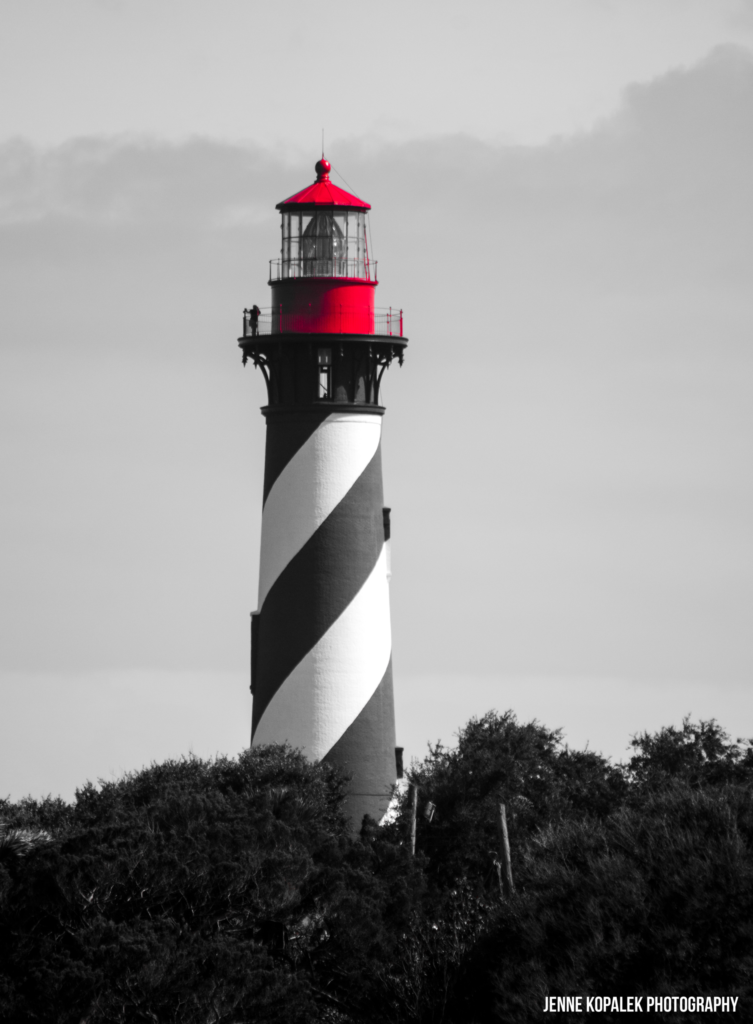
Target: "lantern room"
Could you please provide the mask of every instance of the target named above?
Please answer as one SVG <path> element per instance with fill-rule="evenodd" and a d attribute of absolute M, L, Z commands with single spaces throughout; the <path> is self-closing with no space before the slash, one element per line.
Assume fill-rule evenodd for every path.
<path fill-rule="evenodd" d="M 374 289 L 377 283 L 376 265 L 371 262 L 368 243 L 367 218 L 369 204 L 333 184 L 330 179 L 331 163 L 323 159 L 316 163 L 316 182 L 280 203 L 282 241 L 280 259 L 270 261 L 270 283 L 272 290 L 272 333 L 298 331 L 374 333 Z"/>
<path fill-rule="evenodd" d="M 380 408 L 380 383 L 384 371 L 396 357 L 402 363 L 405 344 L 402 309 L 376 309 L 377 266 L 370 253 L 368 222 L 369 204 L 331 182 L 329 162 L 323 158 L 316 164 L 316 182 L 276 205 L 281 215 L 281 257 L 270 261 L 271 307 L 244 310 L 243 337 L 238 340 L 245 358 L 261 368 L 268 386 L 269 407 L 305 405 L 322 402 Z"/>
<path fill-rule="evenodd" d="M 272 279 L 335 277 L 376 281 L 376 273 L 370 262 L 367 233 L 367 211 L 371 208 L 368 204 L 334 185 L 329 179 L 330 163 L 322 160 L 316 163 L 317 178 L 314 184 L 276 206 L 282 213 L 282 236 L 281 259 L 272 263 Z"/>
<path fill-rule="evenodd" d="M 285 210 L 282 214 L 282 247 L 278 275 L 282 279 L 309 277 L 343 277 L 370 280 L 372 272 L 367 241 L 365 212 L 351 210 L 291 212 Z"/>

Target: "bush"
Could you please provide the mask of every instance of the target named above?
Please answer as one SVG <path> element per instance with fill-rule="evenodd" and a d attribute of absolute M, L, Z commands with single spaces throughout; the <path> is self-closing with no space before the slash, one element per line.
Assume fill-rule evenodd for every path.
<path fill-rule="evenodd" d="M 539 1018 L 547 995 L 731 994 L 749 1000 L 753 986 L 753 760 L 749 744 L 733 743 L 714 720 L 637 736 L 631 761 L 618 767 L 591 751 L 570 751 L 556 731 L 492 712 L 464 726 L 453 749 L 437 746 L 409 774 L 437 811 L 431 823 L 419 814 L 417 856 L 409 856 L 407 804 L 389 826 L 366 820 L 359 836 L 351 835 L 341 809 L 346 780 L 326 764 L 313 765 L 287 747 L 256 748 L 234 759 L 170 761 L 78 792 L 72 805 L 54 799 L 0 803 L 0 1019 L 11 1024 L 36 1020 L 61 1024 L 157 1021 L 169 1024 L 264 1022 L 268 1024 L 513 1024 Z M 507 804 L 516 894 L 501 897 L 494 862 L 499 853 L 494 817 L 500 800 Z"/>
<path fill-rule="evenodd" d="M 308 764 L 301 756 L 283 748 L 268 748 L 245 753 L 237 761 L 192 759 L 158 765 L 97 789 L 87 784 L 67 813 L 60 813 L 55 838 L 21 861 L 12 853 L 4 859 L 9 878 L 0 912 L 2 962 L 8 965 L 2 1020 L 119 1021 L 156 1019 L 176 1022 L 233 1020 L 253 1010 L 254 1020 L 311 1021 L 317 1012 L 309 980 L 289 958 L 275 956 L 287 930 L 315 911 L 328 864 L 348 840 L 340 806 L 343 783 L 329 766 Z M 49 822 L 48 808 L 27 803 L 5 810 L 8 824 Z"/>

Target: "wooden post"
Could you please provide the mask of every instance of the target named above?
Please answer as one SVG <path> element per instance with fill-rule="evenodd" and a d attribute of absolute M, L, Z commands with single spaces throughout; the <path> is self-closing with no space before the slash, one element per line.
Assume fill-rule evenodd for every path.
<path fill-rule="evenodd" d="M 515 892 L 512 873 L 509 841 L 507 825 L 505 804 L 500 802 L 497 806 L 497 828 L 500 850 L 499 872 L 501 892 L 508 898 Z"/>
<path fill-rule="evenodd" d="M 418 786 L 412 782 L 410 789 L 411 793 L 410 816 L 410 848 L 411 856 L 415 856 L 416 842 L 417 808 L 418 804 Z"/>

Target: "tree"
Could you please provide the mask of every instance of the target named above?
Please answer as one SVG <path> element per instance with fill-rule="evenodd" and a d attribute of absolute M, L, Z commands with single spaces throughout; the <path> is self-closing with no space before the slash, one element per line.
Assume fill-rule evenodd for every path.
<path fill-rule="evenodd" d="M 682 779 L 694 786 L 716 785 L 734 782 L 753 781 L 753 740 L 731 742 L 730 737 L 714 719 L 692 723 L 689 716 L 685 716 L 680 730 L 671 726 L 662 728 L 654 735 L 644 732 L 633 737 L 631 744 L 636 752 L 629 761 L 627 767 L 633 782 L 638 784 L 639 789 L 660 787 L 675 779 Z"/>
<path fill-rule="evenodd" d="M 405 808 L 389 826 L 366 820 L 359 836 L 351 833 L 341 811 L 346 781 L 337 771 L 282 746 L 255 748 L 234 759 L 170 761 L 78 792 L 72 805 L 52 799 L 0 803 L 0 1019 L 11 1024 L 38 1020 L 55 1024 L 155 1022 L 162 1024 L 297 1024 L 517 1024 L 539 1016 L 546 995 L 714 993 L 753 996 L 753 820 L 751 744 L 733 743 L 714 720 L 637 736 L 629 764 L 616 767 L 594 752 L 569 750 L 558 732 L 492 711 L 461 728 L 455 748 L 433 747 L 409 775 L 437 810 L 432 822 L 419 815 L 417 854 L 410 856 Z M 500 799 L 508 805 L 516 895 L 501 897 L 492 861 L 497 854 L 495 811 Z"/>
<path fill-rule="evenodd" d="M 308 764 L 300 755 L 283 748 L 261 748 L 230 759 L 173 761 L 79 792 L 70 813 L 61 813 L 52 841 L 22 859 L 8 856 L 5 866 L 9 876 L 0 907 L 0 955 L 5 977 L 0 1006 L 2 1020 L 111 1021 L 231 1021 L 252 1010 L 256 1021 L 316 1021 L 319 1007 L 309 978 L 283 950 L 287 933 L 299 932 L 298 945 L 316 945 L 316 929 L 301 928 L 301 920 L 316 914 L 332 859 L 349 843 L 340 805 L 344 783 L 329 766 Z M 25 803 L 10 822 L 44 820 L 45 808 Z"/>
<path fill-rule="evenodd" d="M 442 885 L 451 885 L 460 878 L 472 878 L 488 885 L 497 883 L 492 864 L 497 848 L 495 817 L 497 802 L 506 802 L 510 824 L 510 839 L 514 859 L 533 832 L 553 820 L 585 815 L 603 817 L 621 804 L 627 787 L 623 772 L 592 751 L 572 752 L 562 743 L 561 732 L 549 730 L 535 721 L 521 725 L 512 710 L 501 714 L 494 712 L 470 720 L 459 733 L 456 747 L 450 750 L 437 743 L 422 762 L 411 767 L 410 780 L 419 786 L 423 798 L 437 805 L 436 816 L 430 824 L 419 816 L 418 845 L 428 859 L 427 872 Z"/>
<path fill-rule="evenodd" d="M 525 850 L 527 887 L 487 933 L 474 958 L 476 992 L 486 996 L 486 1019 L 512 1024 L 529 1020 L 546 995 L 671 995 L 682 993 L 742 996 L 743 1002 L 753 996 L 753 809 L 748 791 L 740 785 L 696 790 L 685 782 L 676 782 L 601 820 L 566 821 L 542 830 Z"/>

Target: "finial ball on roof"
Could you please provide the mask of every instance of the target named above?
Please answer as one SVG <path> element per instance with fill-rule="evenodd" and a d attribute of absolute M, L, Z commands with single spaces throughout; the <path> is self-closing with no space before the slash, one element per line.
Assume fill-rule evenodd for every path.
<path fill-rule="evenodd" d="M 330 173 L 331 165 L 329 161 L 323 158 L 317 162 L 315 166 L 315 170 L 319 179 Z"/>

